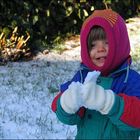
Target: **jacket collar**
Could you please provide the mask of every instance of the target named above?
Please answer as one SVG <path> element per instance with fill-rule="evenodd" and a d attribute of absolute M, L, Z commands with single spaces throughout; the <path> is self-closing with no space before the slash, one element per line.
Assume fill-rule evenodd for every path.
<path fill-rule="evenodd" d="M 107 77 L 111 77 L 114 78 L 118 76 L 123 73 L 126 73 L 125 81 L 123 82 L 127 82 L 129 71 L 132 60 L 130 56 L 124 63 L 121 64 L 123 65 L 121 65 L 114 71 L 110 73 Z M 90 69 L 82 63 L 81 63 L 79 71 L 80 70 L 85 70 L 89 72 L 90 71 L 94 71 Z"/>

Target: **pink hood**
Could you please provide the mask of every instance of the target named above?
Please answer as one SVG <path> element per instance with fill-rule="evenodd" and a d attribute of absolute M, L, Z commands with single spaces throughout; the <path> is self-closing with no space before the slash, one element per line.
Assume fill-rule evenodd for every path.
<path fill-rule="evenodd" d="M 93 14 L 86 19 L 82 26 L 81 32 L 80 35 L 81 51 L 81 55 L 82 63 L 92 70 L 100 70 L 103 75 L 107 75 L 112 71 L 122 64 L 129 56 L 130 52 L 130 45 L 127 31 L 126 27 L 125 22 L 120 15 L 113 11 L 109 9 L 105 10 L 95 10 Z M 108 39 L 109 45 L 109 52 L 106 60 L 104 66 L 100 67 L 94 65 L 91 60 L 88 54 L 87 45 L 87 40 L 88 34 L 92 27 L 96 25 L 101 26 L 105 31 Z"/>

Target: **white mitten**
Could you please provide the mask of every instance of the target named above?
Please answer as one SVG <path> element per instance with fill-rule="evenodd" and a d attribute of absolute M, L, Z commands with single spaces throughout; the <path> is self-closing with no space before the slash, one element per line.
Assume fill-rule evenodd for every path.
<path fill-rule="evenodd" d="M 114 101 L 114 94 L 112 90 L 106 90 L 102 87 L 101 86 L 96 84 L 96 81 L 100 73 L 101 72 L 99 72 L 93 71 L 95 72 L 90 72 L 88 73 L 84 83 L 83 86 L 82 93 L 83 91 L 82 99 L 83 97 L 84 106 L 89 109 L 91 109 L 99 111 L 103 114 L 107 114 L 109 112 L 113 105 Z"/>
<path fill-rule="evenodd" d="M 60 99 L 60 103 L 64 111 L 71 114 L 75 113 L 82 105 L 81 94 L 81 88 L 82 84 L 78 82 L 72 82 L 69 86 L 67 90 L 62 94 Z"/>

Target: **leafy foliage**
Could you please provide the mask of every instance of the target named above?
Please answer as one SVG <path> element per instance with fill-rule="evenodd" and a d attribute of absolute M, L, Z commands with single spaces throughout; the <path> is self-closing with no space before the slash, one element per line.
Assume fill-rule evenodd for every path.
<path fill-rule="evenodd" d="M 31 48 L 27 47 L 27 41 L 29 40 L 30 36 L 28 32 L 26 33 L 27 35 L 25 36 L 27 36 L 25 39 L 24 35 L 20 36 L 19 36 L 17 31 L 18 29 L 16 26 L 10 37 L 8 38 L 6 34 L 3 31 L 0 35 L 0 54 L 1 60 L 2 62 L 13 61 L 17 61 L 17 60 L 31 56 L 30 49 Z"/>
<path fill-rule="evenodd" d="M 67 0 L 62 1 L 58 0 L 41 0 L 40 2 L 37 0 L 31 0 L 33 1 L 25 0 L 11 0 L 13 1 L 7 0 L 1 0 L 0 5 L 0 33 L 4 30 L 6 36 L 8 36 L 11 30 L 13 30 L 17 25 L 19 28 L 19 34 L 23 34 L 28 31 L 31 37 L 29 42 L 29 46 L 31 46 L 31 51 L 41 48 L 45 48 L 45 47 L 49 48 L 54 46 L 48 45 L 49 44 L 57 43 L 63 39 L 68 33 L 73 34 L 79 34 L 81 26 L 84 20 L 96 9 L 105 9 L 106 7 L 111 8 L 115 10 L 121 14 L 124 18 L 126 18 L 130 17 L 139 13 L 140 7 L 139 9 L 140 4 L 139 0 L 128 0 L 124 1 L 118 0 L 73 0 L 65 1 Z"/>

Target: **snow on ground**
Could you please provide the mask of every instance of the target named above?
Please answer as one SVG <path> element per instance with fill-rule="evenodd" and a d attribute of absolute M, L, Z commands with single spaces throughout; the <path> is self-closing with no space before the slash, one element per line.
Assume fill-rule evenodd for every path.
<path fill-rule="evenodd" d="M 5 66 L 0 66 L 0 84 L 1 82 L 0 91 L 0 139 L 7 139 L 73 139 L 76 133 L 76 126 L 70 126 L 62 124 L 56 117 L 54 113 L 51 110 L 51 104 L 53 99 L 57 94 L 59 90 L 59 85 L 64 82 L 71 78 L 77 69 L 79 65 L 80 59 L 80 47 L 69 47 L 71 48 L 60 55 L 52 52 L 46 55 L 39 53 L 32 61 L 26 62 L 19 62 L 9 63 Z M 134 34 L 132 34 L 131 43 L 132 47 L 137 46 L 140 44 L 138 37 Z M 139 62 L 135 62 L 133 66 L 136 70 L 140 70 L 138 69 Z M 70 46 L 73 42 L 71 41 L 64 45 Z"/>
<path fill-rule="evenodd" d="M 70 127 L 63 124 L 59 122 L 55 115 L 51 110 L 51 103 L 54 97 L 58 93 L 59 89 L 59 84 L 71 78 L 71 77 L 77 68 L 79 64 L 78 56 L 73 55 L 74 53 L 71 54 L 71 51 L 67 51 L 62 55 L 51 53 L 45 56 L 41 53 L 33 60 L 29 62 L 21 62 L 9 63 L 5 66 L 0 66 L 0 84 L 1 82 L 0 91 L 0 138 L 6 138 L 15 139 L 20 138 L 20 139 L 24 138 L 43 139 L 70 138 L 72 139 L 76 131 L 75 127 Z M 75 52 L 79 52 L 79 47 L 75 48 Z"/>
<path fill-rule="evenodd" d="M 56 138 L 72 138 L 74 134 L 73 129 L 63 125 L 63 124 L 58 121 L 55 115 L 51 110 L 51 103 L 53 98 L 57 93 L 59 89 L 59 84 L 69 79 L 72 74 L 78 63 L 78 61 L 74 61 L 69 59 L 67 63 L 65 59 L 66 55 L 61 59 L 61 56 L 56 54 L 51 53 L 47 56 L 39 55 L 33 60 L 29 62 L 12 63 L 8 63 L 8 65 L 0 67 L 0 84 L 1 82 L 0 91 L 0 138 L 38 138 L 36 139 L 43 138 L 47 139 Z"/>

